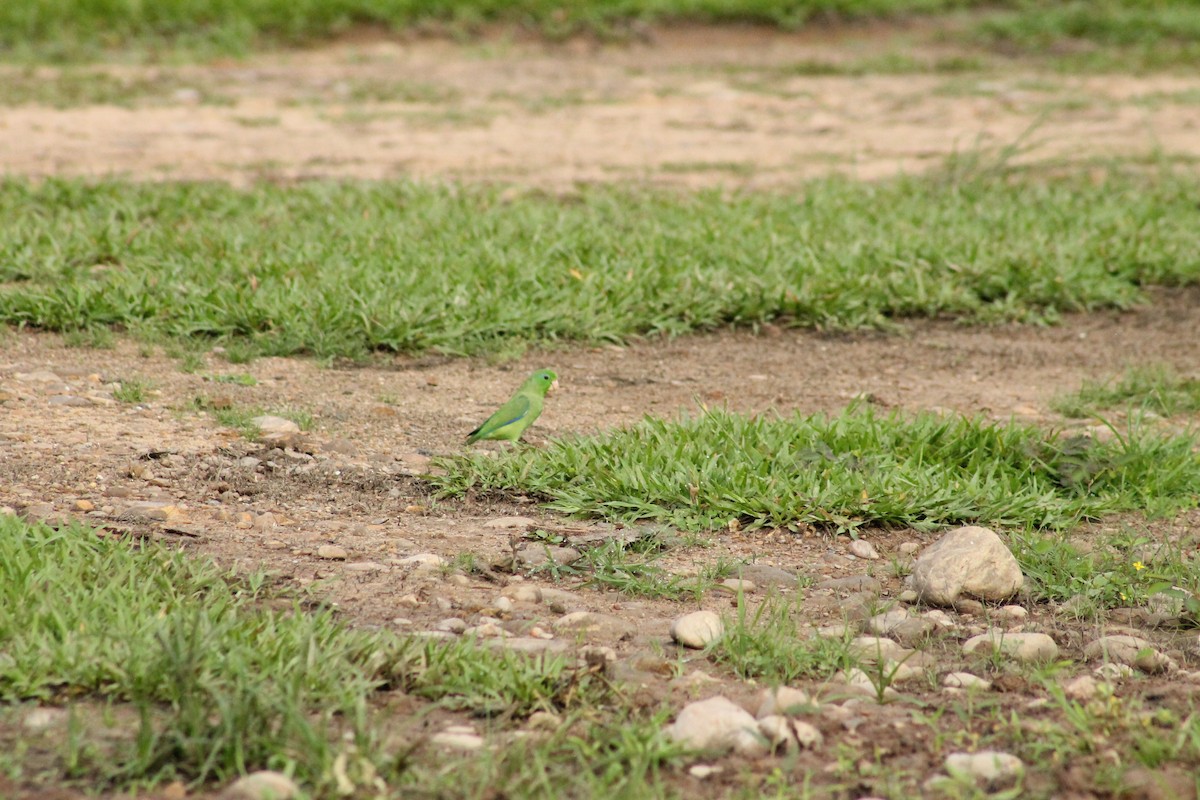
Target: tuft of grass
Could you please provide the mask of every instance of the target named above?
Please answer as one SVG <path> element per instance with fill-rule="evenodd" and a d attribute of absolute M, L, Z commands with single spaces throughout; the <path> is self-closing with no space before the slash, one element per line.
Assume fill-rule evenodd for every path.
<path fill-rule="evenodd" d="M 808 524 L 849 531 L 871 525 L 899 525 L 925 529 L 964 523 L 1060 528 L 1119 511 L 1163 513 L 1195 505 L 1200 499 L 1200 457 L 1191 438 L 1162 436 L 1136 428 L 1110 442 L 1049 434 L 1033 426 L 931 414 L 879 416 L 869 408 L 854 406 L 835 416 L 749 417 L 718 409 L 672 421 L 647 418 L 638 424 L 598 435 L 555 440 L 544 448 L 521 447 L 495 455 L 471 455 L 437 460 L 444 475 L 429 478 L 445 496 L 467 491 L 516 492 L 542 497 L 553 510 L 620 521 L 651 520 L 690 530 L 716 529 L 729 525 L 792 528 Z"/>
<path fill-rule="evenodd" d="M 1184 285 L 1200 282 L 1200 258 L 1193 235 L 1198 178 L 1186 172 L 1050 178 L 980 169 L 869 184 L 836 177 L 804 184 L 792 195 L 695 193 L 594 186 L 569 203 L 532 193 L 509 199 L 494 189 L 410 184 L 313 183 L 283 187 L 265 184 L 242 190 L 219 184 L 0 180 L 0 321 L 55 330 L 100 330 L 113 325 L 179 341 L 220 340 L 234 364 L 254 355 L 309 354 L 358 358 L 374 350 L 463 354 L 505 352 L 523 344 L 575 340 L 598 342 L 764 322 L 827 329 L 883 328 L 905 317 L 955 317 L 969 321 L 1053 321 L 1064 312 L 1133 305 L 1148 284 Z"/>
<path fill-rule="evenodd" d="M 829 679 L 839 670 L 858 666 L 851 652 L 848 638 L 833 638 L 814 635 L 797 635 L 804 625 L 803 594 L 798 592 L 794 598 L 771 595 L 752 610 L 744 597 L 739 596 L 734 617 L 725 621 L 725 633 L 710 650 L 710 659 L 730 667 L 742 679 L 760 679 L 776 685 L 787 684 L 799 678 Z"/>
<path fill-rule="evenodd" d="M 212 564 L 160 546 L 129 544 L 81 527 L 50 528 L 0 516 L 0 703 L 34 700 L 69 703 L 96 697 L 135 721 L 130 735 L 115 737 L 100 725 L 73 725 L 57 766 L 92 789 L 174 779 L 204 783 L 267 767 L 293 773 L 318 798 L 378 792 L 389 782 L 419 787 L 436 783 L 436 776 L 385 741 L 388 716 L 374 712 L 371 697 L 391 687 L 452 709 L 522 718 L 537 710 L 560 713 L 605 702 L 609 686 L 561 658 L 527 658 L 478 646 L 469 640 L 443 644 L 349 629 L 328 610 L 306 611 L 298 601 L 272 591 L 262 573 L 237 578 Z M 643 722 L 626 735 L 594 739 L 606 766 L 583 764 L 598 786 L 628 779 L 606 773 L 626 761 L 643 779 L 675 752 Z M 558 749 L 587 748 L 574 731 L 559 735 Z"/>
<path fill-rule="evenodd" d="M 217 374 L 215 373 L 202 376 L 204 380 L 224 384 L 230 384 L 248 387 L 257 385 L 257 379 L 252 375 L 248 373 L 233 373 Z"/>
<path fill-rule="evenodd" d="M 155 385 L 152 381 L 142 378 L 132 378 L 120 381 L 119 387 L 113 391 L 113 398 L 119 402 L 133 404 L 145 402 Z"/>
<path fill-rule="evenodd" d="M 312 430 L 315 420 L 310 412 L 300 409 L 268 410 L 255 406 L 238 406 L 223 398 L 212 398 L 204 396 L 197 396 L 192 399 L 191 406 L 194 410 L 205 412 L 212 415 L 220 425 L 237 430 L 245 439 L 256 440 L 262 432 L 252 420 L 265 414 L 270 414 L 293 420 L 302 431 Z"/>
<path fill-rule="evenodd" d="M 1096 417 L 1101 410 L 1125 407 L 1162 416 L 1200 412 L 1200 379 L 1181 375 L 1167 365 L 1152 365 L 1129 368 L 1116 382 L 1085 382 L 1078 392 L 1058 398 L 1053 409 L 1067 417 L 1081 418 Z"/>

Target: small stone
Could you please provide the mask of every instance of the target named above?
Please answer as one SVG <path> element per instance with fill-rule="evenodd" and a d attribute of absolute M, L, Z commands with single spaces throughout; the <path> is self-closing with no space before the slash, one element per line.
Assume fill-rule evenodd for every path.
<path fill-rule="evenodd" d="M 934 605 L 953 606 L 962 598 L 993 601 L 1005 600 L 1015 594 L 1023 584 L 1024 578 L 1016 560 L 1000 538 L 991 529 L 975 526 L 968 526 L 949 532 L 927 549 L 914 563 L 911 579 L 911 586 L 923 601 Z"/>
<path fill-rule="evenodd" d="M 724 771 L 723 767 L 714 765 L 698 764 L 689 768 L 688 773 L 699 780 L 704 780 L 714 775 L 720 774 Z"/>
<path fill-rule="evenodd" d="M 686 647 L 694 649 L 702 649 L 721 638 L 724 631 L 723 623 L 719 615 L 711 611 L 699 610 L 685 615 L 676 619 L 671 626 L 670 635 L 674 641 Z"/>
<path fill-rule="evenodd" d="M 820 746 L 823 742 L 823 736 L 819 730 L 813 725 L 807 722 L 800 720 L 792 720 L 792 729 L 798 743 L 803 749 L 813 749 Z"/>
<path fill-rule="evenodd" d="M 566 651 L 569 647 L 569 643 L 560 639 L 545 639 L 532 636 L 525 637 L 510 636 L 484 639 L 484 643 L 494 648 L 503 650 L 530 654 L 553 653 L 560 653 Z"/>
<path fill-rule="evenodd" d="M 269 440 L 300 432 L 300 426 L 294 421 L 274 415 L 261 415 L 251 419 L 250 423 L 259 429 L 263 439 Z"/>
<path fill-rule="evenodd" d="M 760 719 L 773 715 L 791 716 L 797 713 L 816 707 L 816 702 L 804 691 L 786 686 L 781 686 L 776 688 L 764 690 L 761 696 L 761 700 L 755 717 Z"/>
<path fill-rule="evenodd" d="M 348 558 L 348 551 L 343 547 L 337 545 L 325 544 L 317 548 L 317 557 L 328 560 L 344 560 Z"/>
<path fill-rule="evenodd" d="M 846 693 L 872 699 L 878 699 L 880 694 L 875 682 L 865 671 L 855 668 L 837 672 L 830 681 L 835 687 L 839 687 Z M 897 696 L 896 690 L 888 686 L 883 689 L 883 697 L 887 699 Z"/>
<path fill-rule="evenodd" d="M 1149 641 L 1135 636 L 1118 634 L 1101 637 L 1084 647 L 1084 656 L 1090 659 L 1110 661 L 1130 666 L 1147 673 L 1157 673 L 1167 671 L 1177 666 L 1173 660 L 1161 652 Z"/>
<path fill-rule="evenodd" d="M 921 618 L 931 622 L 937 629 L 955 629 L 957 625 L 954 620 L 949 614 L 939 609 L 934 609 L 920 614 Z"/>
<path fill-rule="evenodd" d="M 543 592 L 539 587 L 521 584 L 506 587 L 503 591 L 504 596 L 515 602 L 540 603 L 543 598 Z"/>
<path fill-rule="evenodd" d="M 498 611 L 504 613 L 508 613 L 512 611 L 514 607 L 514 603 L 510 598 L 503 596 L 499 596 L 492 601 L 492 606 Z"/>
<path fill-rule="evenodd" d="M 1122 678 L 1128 678 L 1135 674 L 1135 670 L 1129 665 L 1110 662 L 1099 666 L 1092 671 L 1095 675 L 1108 682 L 1114 682 Z"/>
<path fill-rule="evenodd" d="M 982 691 L 991 690 L 992 682 L 968 672 L 953 672 L 947 674 L 943 677 L 941 682 L 943 687 L 954 689 L 970 689 Z"/>
<path fill-rule="evenodd" d="M 430 739 L 431 743 L 446 748 L 467 751 L 473 751 L 481 749 L 484 744 L 484 739 L 469 726 L 455 725 L 447 728 L 443 731 L 433 735 Z"/>
<path fill-rule="evenodd" d="M 421 553 L 410 556 L 387 560 L 390 564 L 411 570 L 417 573 L 427 573 L 437 571 L 448 563 L 443 557 L 432 553 Z"/>
<path fill-rule="evenodd" d="M 89 407 L 93 404 L 85 398 L 71 395 L 54 395 L 47 400 L 48 404 L 56 406 L 71 407 Z"/>
<path fill-rule="evenodd" d="M 456 573 L 447 576 L 446 581 L 455 586 L 464 587 L 471 586 L 471 580 L 464 575 Z"/>
<path fill-rule="evenodd" d="M 553 623 L 554 627 L 560 634 L 564 632 L 584 633 L 615 638 L 624 638 L 633 634 L 636 628 L 633 622 L 617 616 L 587 611 L 576 611 L 564 615 Z"/>
<path fill-rule="evenodd" d="M 731 592 L 748 594 L 754 592 L 756 588 L 755 584 L 751 581 L 737 578 L 730 578 L 722 581 L 719 586 Z"/>
<path fill-rule="evenodd" d="M 898 549 L 901 554 L 910 556 L 921 550 L 921 545 L 916 542 L 905 542 L 900 544 Z"/>
<path fill-rule="evenodd" d="M 562 726 L 562 719 L 560 715 L 549 711 L 542 710 L 532 713 L 526 723 L 526 729 L 533 731 L 552 733 L 558 731 Z"/>
<path fill-rule="evenodd" d="M 919 600 L 919 596 L 916 591 L 909 589 L 904 589 L 897 596 L 898 601 L 902 603 L 909 604 L 915 603 Z"/>
<path fill-rule="evenodd" d="M 880 557 L 873 544 L 868 541 L 861 539 L 854 539 L 849 544 L 848 549 L 851 554 L 858 558 L 866 560 L 878 560 Z"/>
<path fill-rule="evenodd" d="M 239 778 L 220 794 L 220 800 L 289 800 L 298 794 L 299 788 L 291 779 L 281 773 L 269 771 L 259 771 Z"/>
<path fill-rule="evenodd" d="M 249 469 L 255 469 L 263 462 L 259 459 L 252 456 L 245 456 L 238 459 L 236 463 L 238 467 Z"/>
<path fill-rule="evenodd" d="M 1099 689 L 1099 684 L 1091 675 L 1080 675 L 1064 683 L 1062 687 L 1065 695 L 1071 699 L 1079 701 L 1086 701 L 1092 699 L 1097 693 Z"/>
<path fill-rule="evenodd" d="M 963 646 L 964 653 L 970 654 L 982 649 L 989 649 L 1000 652 L 1022 662 L 1045 662 L 1053 660 L 1058 656 L 1059 648 L 1051 637 L 1042 633 L 1007 633 L 994 629 L 968 639 Z"/>
<path fill-rule="evenodd" d="M 781 751 L 786 752 L 795 750 L 798 745 L 790 720 L 782 716 L 770 715 L 758 719 L 759 731 L 767 741 L 773 751 Z"/>
<path fill-rule="evenodd" d="M 881 590 L 881 584 L 875 578 L 865 575 L 847 577 L 822 580 L 815 585 L 815 589 L 855 592 L 868 592 L 872 594 L 878 594 Z"/>
<path fill-rule="evenodd" d="M 706 750 L 733 750 L 744 755 L 763 755 L 766 749 L 758 735 L 759 727 L 753 716 L 725 697 L 717 696 L 706 700 L 690 703 L 681 710 L 674 722 L 666 728 L 666 735 L 673 740 L 683 743 L 692 748 Z"/>
<path fill-rule="evenodd" d="M 488 621 L 469 627 L 462 631 L 462 635 L 467 636 L 472 636 L 483 639 L 498 638 L 509 637 L 508 632 L 495 622 Z"/>
<path fill-rule="evenodd" d="M 405 507 L 404 513 L 420 515 L 427 513 L 427 509 L 425 506 L 417 504 L 410 504 Z"/>
<path fill-rule="evenodd" d="M 510 516 L 493 519 L 483 524 L 483 528 L 494 529 L 512 529 L 533 527 L 537 525 L 537 521 L 531 518 L 523 516 Z"/>
<path fill-rule="evenodd" d="M 273 550 L 285 549 L 287 545 L 284 541 L 276 539 L 271 539 L 264 542 L 263 545 L 264 549 Z"/>
<path fill-rule="evenodd" d="M 872 664 L 889 661 L 902 662 L 914 651 L 905 648 L 896 642 L 887 638 L 868 636 L 859 636 L 850 641 L 848 649 L 850 654 L 864 662 Z"/>
<path fill-rule="evenodd" d="M 434 627 L 435 630 L 456 634 L 462 634 L 467 628 L 466 622 L 460 618 L 452 617 L 440 621 Z"/>
<path fill-rule="evenodd" d="M 799 582 L 795 574 L 780 568 L 765 564 L 747 564 L 739 568 L 739 577 L 753 582 L 757 586 L 768 588 L 774 587 L 791 588 L 796 587 Z"/>
<path fill-rule="evenodd" d="M 57 374 L 51 371 L 45 370 L 37 370 L 27 373 L 16 373 L 12 376 L 19 382 L 26 383 L 63 383 L 62 378 Z"/>
<path fill-rule="evenodd" d="M 580 659 L 584 666 L 601 674 L 607 674 L 618 659 L 616 652 L 612 647 L 589 645 L 581 648 L 579 652 Z"/>
<path fill-rule="evenodd" d="M 553 563 L 565 566 L 574 563 L 582 558 L 582 553 L 574 547 L 568 547 L 544 544 L 524 547 L 516 554 L 522 565 L 526 567 L 534 567 L 549 563 Z"/>
<path fill-rule="evenodd" d="M 78 499 L 73 504 L 74 510 L 85 513 L 94 510 L 96 506 L 91 501 L 84 499 Z"/>
<path fill-rule="evenodd" d="M 986 790 L 992 792 L 1010 788 L 1016 785 L 1024 775 L 1025 768 L 1021 760 L 1010 754 L 999 751 L 986 750 L 975 753 L 953 753 L 946 758 L 945 769 L 951 776 L 983 786 Z"/>
<path fill-rule="evenodd" d="M 349 563 L 345 565 L 344 569 L 348 571 L 362 573 L 383 572 L 388 570 L 388 567 L 377 562 L 368 561 Z"/>
<path fill-rule="evenodd" d="M 29 731 L 40 732 L 66 723 L 69 718 L 69 712 L 62 708 L 50 707 L 37 707 L 28 712 L 22 720 L 22 727 Z"/>
<path fill-rule="evenodd" d="M 1028 617 L 1028 611 L 1024 607 L 1016 605 L 1006 605 L 996 610 L 996 616 L 1002 620 L 1011 624 L 1018 624 L 1024 622 Z"/>

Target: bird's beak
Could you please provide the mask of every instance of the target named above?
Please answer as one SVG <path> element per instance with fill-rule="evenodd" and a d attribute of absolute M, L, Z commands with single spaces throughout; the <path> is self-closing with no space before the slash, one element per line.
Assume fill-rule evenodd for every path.
<path fill-rule="evenodd" d="M 556 378 L 551 384 L 548 393 L 557 390 L 559 382 Z"/>

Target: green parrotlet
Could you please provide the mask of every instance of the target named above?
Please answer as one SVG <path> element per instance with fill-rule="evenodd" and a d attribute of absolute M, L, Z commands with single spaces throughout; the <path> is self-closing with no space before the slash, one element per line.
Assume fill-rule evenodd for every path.
<path fill-rule="evenodd" d="M 504 405 L 467 436 L 467 442 L 472 443 L 485 439 L 500 440 L 516 442 L 527 428 L 537 419 L 543 408 L 543 399 L 548 391 L 557 384 L 557 374 L 551 370 L 545 369 L 533 373 Z"/>

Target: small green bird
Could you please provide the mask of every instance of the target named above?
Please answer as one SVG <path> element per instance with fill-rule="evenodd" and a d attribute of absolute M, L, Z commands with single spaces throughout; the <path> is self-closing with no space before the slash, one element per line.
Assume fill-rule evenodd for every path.
<path fill-rule="evenodd" d="M 542 411 L 544 395 L 557 384 L 557 374 L 551 370 L 544 369 L 533 373 L 504 405 L 467 436 L 467 443 L 473 443 L 483 439 L 502 440 L 516 442 L 527 428 L 535 421 Z"/>

